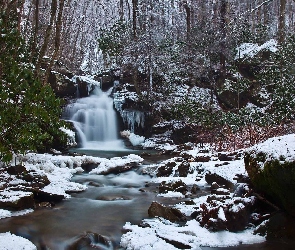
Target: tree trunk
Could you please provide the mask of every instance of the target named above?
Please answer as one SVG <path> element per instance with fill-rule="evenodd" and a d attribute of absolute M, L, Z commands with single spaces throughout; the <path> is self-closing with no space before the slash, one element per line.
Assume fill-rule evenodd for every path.
<path fill-rule="evenodd" d="M 279 44 L 283 43 L 285 39 L 285 20 L 286 4 L 286 0 L 280 0 L 279 16 L 278 33 L 278 40 Z"/>
<path fill-rule="evenodd" d="M 225 63 L 226 59 L 225 54 L 226 44 L 225 44 L 227 24 L 227 16 L 228 4 L 227 0 L 221 0 L 220 11 L 220 32 L 221 36 L 220 47 L 220 72 L 222 76 L 222 78 L 224 78 L 226 73 Z"/>
<path fill-rule="evenodd" d="M 120 0 L 120 6 L 119 11 L 120 21 L 123 21 L 124 19 L 124 0 Z"/>
<path fill-rule="evenodd" d="M 132 9 L 133 25 L 133 38 L 136 39 L 137 37 L 137 22 L 138 6 L 138 0 L 132 0 L 132 4 L 133 8 Z"/>
<path fill-rule="evenodd" d="M 37 40 L 39 28 L 39 0 L 35 0 L 35 8 L 34 23 L 34 27 L 32 37 L 33 38 L 30 51 L 31 51 L 31 62 L 35 62 L 37 58 Z"/>
<path fill-rule="evenodd" d="M 186 14 L 186 29 L 187 41 L 191 40 L 190 39 L 191 29 L 191 9 L 188 4 L 187 1 L 184 1 L 184 7 Z"/>
<path fill-rule="evenodd" d="M 44 56 L 45 56 L 52 32 L 54 22 L 56 18 L 57 6 L 57 0 L 52 0 L 51 7 L 50 21 L 48 26 L 47 27 L 45 34 L 44 40 L 41 48 L 39 54 L 37 62 L 35 68 L 37 77 L 40 77 L 40 73 L 42 61 Z"/>
<path fill-rule="evenodd" d="M 47 69 L 46 70 L 44 79 L 43 84 L 46 84 L 47 82 L 48 77 L 55 60 L 56 60 L 59 51 L 60 45 L 61 36 L 62 28 L 62 19 L 63 15 L 64 3 L 65 0 L 60 0 L 59 3 L 59 9 L 56 24 L 56 28 L 54 46 L 54 51 L 49 65 Z"/>

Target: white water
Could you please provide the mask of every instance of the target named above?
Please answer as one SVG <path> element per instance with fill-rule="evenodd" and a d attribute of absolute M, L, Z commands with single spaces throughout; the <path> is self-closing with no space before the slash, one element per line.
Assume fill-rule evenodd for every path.
<path fill-rule="evenodd" d="M 93 149 L 106 151 L 107 150 L 116 151 L 125 149 L 123 141 L 119 139 L 119 135 L 117 121 L 117 117 L 115 112 L 113 108 L 113 99 L 109 97 L 111 89 L 107 92 L 103 92 L 100 88 L 96 87 L 91 96 L 84 98 L 78 99 L 77 102 L 66 108 L 68 115 L 70 121 L 72 121 L 76 129 L 80 144 L 83 149 Z"/>

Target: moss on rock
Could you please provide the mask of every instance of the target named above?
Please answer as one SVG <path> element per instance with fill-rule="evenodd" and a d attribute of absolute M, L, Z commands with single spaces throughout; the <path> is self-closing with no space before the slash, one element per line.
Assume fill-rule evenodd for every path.
<path fill-rule="evenodd" d="M 291 215 L 295 216 L 295 161 L 283 161 L 280 159 L 273 159 L 267 158 L 267 153 L 261 152 L 247 152 L 244 160 L 246 169 L 253 185 L 258 191 L 263 193 L 270 199 L 277 204 L 285 209 Z"/>

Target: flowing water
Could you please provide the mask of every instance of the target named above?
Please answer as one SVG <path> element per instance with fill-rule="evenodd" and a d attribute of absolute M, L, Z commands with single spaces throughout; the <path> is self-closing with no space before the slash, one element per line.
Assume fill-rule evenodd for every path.
<path fill-rule="evenodd" d="M 111 151 L 119 151 L 126 150 L 123 141 L 119 139 L 117 115 L 113 107 L 113 99 L 108 95 L 111 93 L 112 89 L 104 93 L 99 87 L 96 87 L 92 93 L 92 95 L 88 97 L 79 99 L 74 103 L 65 108 L 65 118 L 74 124 L 77 134 L 80 147 L 84 149 Z"/>
<path fill-rule="evenodd" d="M 79 183 L 87 185 L 88 189 L 84 192 L 72 194 L 72 198 L 61 202 L 52 208 L 43 208 L 35 210 L 33 213 L 17 217 L 2 219 L 0 225 L 0 232 L 10 232 L 24 237 L 30 240 L 40 249 L 48 249 L 43 247 L 45 246 L 53 250 L 76 249 L 78 248 L 69 248 L 76 240 L 87 232 L 97 233 L 106 237 L 112 241 L 112 245 L 109 249 L 118 249 L 123 226 L 127 222 L 136 223 L 140 223 L 142 219 L 148 217 L 147 211 L 152 201 L 159 200 L 154 192 L 143 192 L 142 189 L 150 179 L 150 176 L 142 175 L 135 170 L 117 175 L 100 176 L 102 175 L 91 175 L 87 173 L 75 175 L 72 180 Z M 80 148 L 73 149 L 73 151 L 89 155 L 108 158 L 116 156 L 122 156 L 131 153 L 141 153 L 138 151 L 133 151 L 125 147 L 123 141 L 119 139 L 119 135 L 116 113 L 113 108 L 113 99 L 109 97 L 111 90 L 104 92 L 100 89 L 96 88 L 92 95 L 88 97 L 79 99 L 65 109 L 65 119 L 73 122 L 77 132 Z M 93 249 L 85 246 L 77 249 Z M 165 198 L 160 198 L 161 202 L 165 202 Z"/>
<path fill-rule="evenodd" d="M 147 211 L 150 204 L 155 198 L 155 194 L 148 192 L 142 192 L 138 190 L 145 185 L 145 182 L 149 181 L 149 177 L 140 175 L 134 171 L 130 171 L 119 175 L 111 175 L 105 176 L 84 174 L 74 176 L 73 181 L 88 185 L 88 189 L 82 193 L 72 194 L 72 198 L 57 204 L 54 208 L 42 209 L 37 210 L 30 214 L 19 217 L 1 219 L 0 232 L 10 231 L 11 232 L 29 239 L 41 249 L 41 243 L 53 250 L 61 250 L 66 249 L 81 235 L 87 232 L 97 233 L 107 237 L 111 240 L 113 245 L 111 249 L 118 248 L 123 226 L 125 222 L 138 223 L 144 218 L 148 217 Z"/>
<path fill-rule="evenodd" d="M 147 191 L 144 187 L 151 177 L 140 175 L 140 171 L 131 171 L 117 175 L 110 175 L 106 176 L 83 174 L 75 175 L 72 181 L 87 185 L 88 189 L 84 192 L 72 194 L 72 198 L 58 203 L 55 207 L 38 209 L 32 213 L 23 216 L 1 219 L 0 228 L 0 233 L 9 231 L 14 234 L 22 236 L 30 240 L 40 249 L 62 250 L 69 249 L 75 249 L 79 250 L 94 249 L 88 246 L 78 247 L 73 247 L 73 243 L 87 232 L 97 233 L 110 239 L 112 243 L 109 248 L 103 247 L 98 249 L 118 249 L 123 226 L 127 221 L 137 225 L 144 218 L 148 217 L 147 211 L 152 201 L 157 200 L 163 203 L 173 203 L 173 201 L 157 197 L 155 193 Z M 73 150 L 90 155 L 104 157 L 122 156 L 130 153 L 118 136 L 117 118 L 113 106 L 113 101 L 109 96 L 110 91 L 106 93 L 97 88 L 92 96 L 80 99 L 75 103 L 66 108 L 66 119 L 72 121 L 77 131 L 81 149 Z M 223 249 L 273 249 L 267 243 Z M 217 248 L 202 248 L 206 249 L 219 249 Z M 280 243 L 274 246 L 280 247 Z M 160 160 L 155 157 L 155 161 Z M 144 188 L 146 192 L 142 192 Z"/>

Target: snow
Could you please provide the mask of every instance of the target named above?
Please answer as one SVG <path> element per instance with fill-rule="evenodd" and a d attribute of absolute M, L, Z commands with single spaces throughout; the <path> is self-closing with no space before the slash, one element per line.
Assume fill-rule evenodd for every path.
<path fill-rule="evenodd" d="M 162 195 L 162 193 L 157 195 L 157 196 L 162 197 L 177 198 L 182 198 L 186 197 L 182 194 L 183 193 L 177 192 L 168 191 L 167 193 L 163 193 Z"/>
<path fill-rule="evenodd" d="M 72 147 L 77 145 L 76 141 L 75 140 L 75 132 L 71 130 L 64 127 L 62 127 L 59 129 L 67 135 L 67 145 Z"/>
<path fill-rule="evenodd" d="M 146 139 L 142 144 L 142 147 L 145 149 L 151 148 L 155 148 L 156 144 L 155 141 L 154 141 L 150 139 Z"/>
<path fill-rule="evenodd" d="M 120 132 L 121 136 L 129 139 L 130 143 L 134 146 L 138 146 L 143 144 L 145 140 L 145 137 L 144 136 L 140 136 L 133 133 L 128 130 L 127 130 Z"/>
<path fill-rule="evenodd" d="M 194 219 L 188 221 L 182 225 L 170 222 L 162 218 L 144 219 L 141 224 L 146 224 L 150 226 L 142 228 L 127 221 L 124 227 L 127 232 L 121 236 L 121 247 L 128 249 L 177 249 L 172 245 L 167 242 L 176 241 L 194 249 L 199 249 L 203 246 L 210 247 L 221 247 L 236 246 L 242 244 L 251 244 L 265 242 L 265 237 L 253 234 L 254 228 L 251 227 L 237 233 L 226 231 L 213 232 L 201 226 L 198 221 Z M 237 174 L 243 174 L 247 176 L 243 159 L 230 161 L 226 164 L 218 159 L 218 152 L 214 152 L 213 148 L 208 145 L 204 145 L 204 147 L 195 146 L 192 150 L 182 151 L 179 157 L 174 157 L 157 164 L 143 166 L 143 172 L 153 177 L 149 182 L 160 183 L 163 181 L 170 183 L 181 180 L 187 185 L 191 185 L 195 184 L 202 189 L 207 188 L 208 184 L 205 180 L 206 173 L 215 173 L 237 185 L 235 178 Z M 133 163 L 141 163 L 143 160 L 140 156 L 133 154 L 123 157 L 114 157 L 110 159 L 87 156 L 55 156 L 48 154 L 31 154 L 24 155 L 21 161 L 28 170 L 34 170 L 41 174 L 46 175 L 51 183 L 43 189 L 45 191 L 64 195 L 64 197 L 69 198 L 68 191 L 73 190 L 80 191 L 85 189 L 85 186 L 70 181 L 73 174 L 83 171 L 81 166 L 88 163 L 97 164 L 97 168 L 93 169 L 90 174 L 100 174 L 113 168 L 123 166 Z M 294 160 L 295 150 L 295 134 L 291 134 L 270 139 L 246 150 L 252 154 L 262 151 L 266 153 L 268 159 L 284 159 L 289 161 Z M 222 221 L 226 221 L 225 208 L 228 207 L 230 212 L 237 212 L 245 208 L 245 204 L 254 203 L 254 197 L 240 198 L 231 193 L 225 201 L 216 201 L 218 209 L 218 219 Z M 209 194 L 204 196 L 192 198 L 193 205 L 186 204 L 181 202 L 173 206 L 189 217 L 202 204 L 206 204 Z M 180 177 L 175 174 L 179 165 L 183 163 L 182 154 L 193 156 L 189 162 L 190 170 L 187 177 Z M 166 177 L 156 177 L 155 171 L 159 167 L 170 162 L 175 162 L 175 166 L 170 176 Z M 187 197 L 179 192 L 172 192 L 170 191 L 165 194 L 157 194 L 158 197 L 181 199 Z M 18 215 L 13 212 L 5 210 L 0 210 L 0 218 L 5 218 Z M 170 144 L 163 144 L 161 149 L 170 150 L 177 150 L 177 146 Z M 193 160 L 194 157 L 209 157 L 211 161 L 205 162 L 198 162 Z M 219 191 L 228 191 L 227 189 L 219 188 Z M 12 182 L 17 182 L 17 180 L 11 179 Z M 28 195 L 31 193 L 23 193 L 23 195 Z M 20 213 L 25 213 L 30 211 L 23 211 Z M 237 153 L 242 154 L 243 150 Z M 128 135 L 131 135 L 130 130 Z"/>
<path fill-rule="evenodd" d="M 131 163 L 139 163 L 143 161 L 141 157 L 133 154 L 123 157 L 115 157 L 110 159 L 87 156 L 69 156 L 45 154 L 28 153 L 16 161 L 21 162 L 28 171 L 34 171 L 41 176 L 46 175 L 50 183 L 42 189 L 42 191 L 58 195 L 64 196 L 64 198 L 68 198 L 72 197 L 67 192 L 79 192 L 87 189 L 86 185 L 79 184 L 71 181 L 73 174 L 79 173 L 83 172 L 82 164 L 96 164 L 98 168 L 92 169 L 91 174 L 99 174 L 112 168 L 124 166 Z M 0 201 L 17 201 L 20 197 L 33 195 L 29 192 L 5 190 L 0 192 Z M 13 179 L 10 181 L 19 181 Z"/>
<path fill-rule="evenodd" d="M 128 164 L 133 163 L 139 163 L 143 161 L 144 159 L 139 156 L 134 154 L 131 154 L 125 157 L 114 157 L 110 159 L 103 159 L 97 168 L 93 169 L 90 173 L 91 174 L 101 174 L 101 173 L 109 171 L 110 169 L 122 166 L 122 167 Z"/>
<path fill-rule="evenodd" d="M 97 80 L 92 79 L 92 76 L 77 76 L 77 75 L 72 78 L 72 79 L 75 83 L 77 79 L 81 79 L 79 80 L 87 82 L 88 85 L 90 86 L 94 85 L 92 86 L 96 86 L 100 87 L 100 82 L 96 81 Z"/>
<path fill-rule="evenodd" d="M 272 160 L 277 160 L 284 161 L 288 162 L 295 161 L 295 134 L 288 134 L 290 135 L 279 136 L 281 137 L 270 138 L 264 142 L 253 146 L 246 150 L 246 152 L 251 154 L 254 158 L 257 153 L 261 152 L 265 153 L 266 157 L 266 162 Z M 261 167 L 263 168 L 264 164 L 262 162 Z"/>
<path fill-rule="evenodd" d="M 10 211 L 2 209 L 0 209 L 0 219 L 1 219 L 17 216 L 21 216 L 26 214 L 31 213 L 35 210 L 31 209 L 29 209 L 18 211 Z"/>
<path fill-rule="evenodd" d="M 205 228 L 201 227 L 196 220 L 191 220 L 186 223 L 186 225 L 181 227 L 176 224 L 163 219 L 147 219 L 142 222 L 151 226 L 149 227 L 142 228 L 136 225 L 132 225 L 127 222 L 124 227 L 124 229 L 130 231 L 121 237 L 121 246 L 127 249 L 177 249 L 171 245 L 167 243 L 164 239 L 172 241 L 177 241 L 190 247 L 193 249 L 201 249 L 200 246 L 215 247 L 221 247 L 236 246 L 242 244 L 251 244 L 264 242 L 265 238 L 258 235 L 253 235 L 252 230 L 247 230 L 238 233 L 234 233 L 226 231 L 216 232 L 210 232 Z"/>
<path fill-rule="evenodd" d="M 0 209 L 0 219 L 5 218 L 11 217 L 12 215 L 12 213 L 10 211 L 6 210 Z"/>
<path fill-rule="evenodd" d="M 75 75 L 71 80 L 75 83 L 77 83 L 77 78 L 79 81 L 86 82 L 87 84 L 87 86 L 88 96 L 92 89 L 93 90 L 96 86 L 100 87 L 101 83 L 100 82 L 93 79 L 92 80 L 93 76 L 79 76 Z"/>
<path fill-rule="evenodd" d="M 222 220 L 222 221 L 226 221 L 225 212 L 224 214 L 224 209 L 221 207 L 220 206 L 218 213 L 218 218 Z"/>
<path fill-rule="evenodd" d="M 16 202 L 21 198 L 31 196 L 34 194 L 31 192 L 16 191 L 10 190 L 4 190 L 0 192 L 0 202 L 12 202 L 12 203 Z"/>
<path fill-rule="evenodd" d="M 37 247 L 32 243 L 28 240 L 22 237 L 14 235 L 9 232 L 5 232 L 7 233 L 0 233 L 0 240 L 1 244 L 0 246 L 0 250 L 37 250 Z"/>
<path fill-rule="evenodd" d="M 149 226 L 143 228 L 137 225 L 133 225 L 128 221 L 123 228 L 128 231 L 121 238 L 121 247 L 128 249 L 178 249 L 167 242 L 176 241 L 193 249 L 200 249 L 204 246 L 209 247 L 223 247 L 236 246 L 242 244 L 251 244 L 265 242 L 265 237 L 253 234 L 254 228 L 248 228 L 237 233 L 226 231 L 213 232 L 201 226 L 197 220 L 189 220 L 185 225 L 181 225 L 170 222 L 162 218 L 144 219 L 141 224 Z M 143 166 L 143 171 L 153 177 L 149 182 L 159 183 L 163 182 L 172 183 L 180 180 L 187 185 L 196 185 L 202 189 L 208 187 L 208 183 L 205 180 L 206 173 L 215 173 L 236 185 L 237 181 L 235 178 L 237 174 L 242 174 L 247 175 L 245 168 L 243 159 L 230 161 L 226 164 L 218 159 L 218 153 L 213 150 L 208 144 L 203 147 L 195 147 L 191 150 L 183 151 L 182 154 L 188 154 L 194 157 L 210 157 L 210 162 L 197 162 L 193 161 L 189 162 L 190 166 L 190 170 L 186 178 L 175 175 L 179 165 L 183 162 L 183 157 L 176 157 L 163 161 L 159 164 L 155 164 Z M 237 212 L 244 208 L 246 204 L 253 204 L 255 197 L 240 198 L 242 197 L 234 197 L 234 193 L 230 193 L 225 200 L 215 201 L 218 209 L 218 218 L 222 221 L 226 221 L 225 210 L 228 206 L 231 212 Z M 184 215 L 189 216 L 202 204 L 208 204 L 207 199 L 210 195 L 204 195 L 200 197 L 192 198 L 193 204 L 189 205 L 181 202 L 173 206 L 181 211 Z M 174 162 L 175 166 L 172 170 L 170 177 L 156 177 L 156 169 L 161 166 L 165 165 L 170 162 Z M 187 197 L 181 193 L 170 191 L 164 194 L 157 194 L 158 197 L 172 198 L 181 199 Z M 168 149 L 175 149 L 176 145 L 163 145 Z M 222 188 L 217 190 L 229 192 L 229 190 Z"/>
<path fill-rule="evenodd" d="M 258 44 L 250 43 L 244 43 L 240 45 L 237 49 L 237 53 L 235 57 L 235 60 L 240 59 L 247 57 L 253 58 L 254 56 L 262 50 L 268 50 L 272 52 L 276 52 L 278 50 L 277 45 L 277 41 L 274 39 L 272 39 L 259 46 Z"/>

